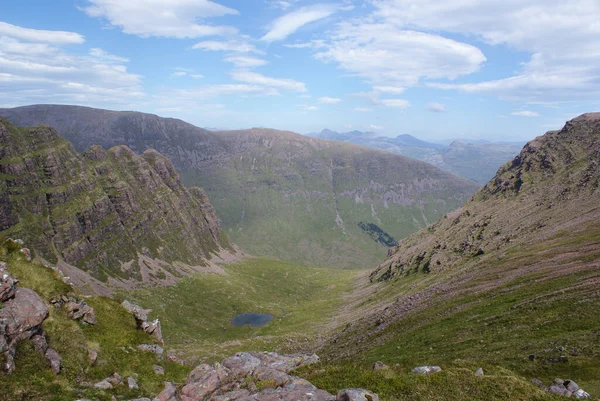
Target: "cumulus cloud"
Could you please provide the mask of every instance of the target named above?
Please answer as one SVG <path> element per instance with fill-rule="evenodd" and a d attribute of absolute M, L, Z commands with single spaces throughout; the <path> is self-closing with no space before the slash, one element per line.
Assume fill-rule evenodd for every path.
<path fill-rule="evenodd" d="M 372 130 L 383 130 L 384 128 L 383 126 L 379 125 L 372 124 L 368 126 L 367 129 Z"/>
<path fill-rule="evenodd" d="M 0 97 L 10 100 L 11 104 L 52 103 L 75 103 L 91 105 L 109 105 L 113 107 L 117 104 L 129 104 L 142 98 L 144 94 L 141 85 L 141 76 L 128 72 L 126 65 L 128 59 L 113 55 L 99 48 L 93 48 L 85 55 L 68 52 L 59 45 L 75 45 L 81 36 L 75 33 L 59 31 L 40 31 L 39 42 L 34 42 L 36 30 L 12 26 L 9 30 L 4 30 L 0 40 Z M 58 45 L 49 47 L 48 41 Z"/>
<path fill-rule="evenodd" d="M 338 98 L 326 97 L 321 97 L 318 99 L 319 103 L 326 104 L 336 104 L 340 102 L 342 100 Z"/>
<path fill-rule="evenodd" d="M 518 111 L 517 112 L 513 112 L 510 114 L 516 116 L 531 117 L 539 117 L 540 115 L 539 113 L 532 111 Z"/>
<path fill-rule="evenodd" d="M 254 72 L 242 70 L 236 70 L 231 73 L 231 76 L 234 80 L 254 85 L 258 85 L 270 88 L 292 92 L 307 92 L 305 83 L 285 78 L 274 78 L 262 75 Z"/>
<path fill-rule="evenodd" d="M 124 33 L 147 37 L 153 36 L 179 38 L 192 38 L 204 36 L 223 35 L 235 34 L 238 30 L 233 27 L 204 24 L 197 23 L 209 18 L 240 14 L 235 10 L 209 0 L 129 0 L 125 1 L 107 0 L 89 0 L 89 5 L 82 8 L 90 17 L 104 18 L 110 24 L 121 28 Z"/>
<path fill-rule="evenodd" d="M 325 4 L 317 4 L 312 6 L 304 7 L 277 18 L 271 25 L 270 31 L 262 37 L 261 40 L 270 42 L 283 40 L 295 32 L 303 26 L 310 23 L 327 17 L 335 13 L 338 9 L 337 5 Z"/>
<path fill-rule="evenodd" d="M 373 87 L 374 91 L 382 93 L 393 94 L 400 94 L 404 92 L 405 88 L 400 87 L 386 86 L 377 86 Z"/>
<path fill-rule="evenodd" d="M 437 102 L 431 102 L 427 104 L 426 109 L 429 111 L 438 113 L 442 113 L 447 111 L 445 105 L 442 104 Z"/>
<path fill-rule="evenodd" d="M 484 2 L 472 0 L 452 0 L 441 2 L 434 0 L 373 0 L 372 4 L 376 7 L 375 17 L 383 19 L 388 23 L 407 29 L 416 29 L 457 34 L 473 37 L 490 45 L 501 45 L 531 54 L 530 58 L 516 74 L 501 79 L 465 84 L 434 84 L 437 88 L 459 90 L 470 93 L 487 93 L 514 100 L 539 102 L 546 101 L 565 101 L 584 98 L 594 98 L 600 95 L 600 55 L 597 44 L 600 40 L 600 3 L 594 0 L 492 0 Z"/>
<path fill-rule="evenodd" d="M 421 79 L 438 79 L 442 78 L 453 79 L 477 71 L 486 58 L 477 47 L 440 36 L 416 31 L 399 29 L 390 24 L 382 23 L 342 22 L 336 26 L 326 50 L 316 53 L 315 57 L 326 62 L 335 62 L 342 69 L 371 83 L 389 94 L 391 87 L 398 88 L 396 94 L 403 88 L 417 85 Z"/>

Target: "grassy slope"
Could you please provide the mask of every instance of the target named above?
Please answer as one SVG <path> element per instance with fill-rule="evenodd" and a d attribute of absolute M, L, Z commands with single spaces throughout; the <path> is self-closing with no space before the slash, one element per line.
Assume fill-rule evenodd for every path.
<path fill-rule="evenodd" d="M 536 376 L 548 384 L 556 377 L 573 380 L 598 399 L 600 395 L 600 271 L 599 145 L 600 115 L 579 117 L 562 130 L 537 139 L 524 149 L 518 160 L 503 167 L 496 178 L 462 208 L 401 243 L 395 254 L 370 275 L 373 283 L 363 280 L 368 296 L 360 296 L 347 312 L 347 325 L 321 350 L 329 361 L 321 367 L 306 370 L 305 376 L 326 387 L 341 381 L 351 386 L 369 386 L 391 400 L 434 399 L 536 399 L 550 396 L 531 392 L 533 386 L 522 384 Z M 496 376 L 510 376 L 519 383 L 510 395 L 490 388 L 482 392 L 481 386 L 502 377 L 475 378 L 472 373 L 479 365 Z M 407 374 L 412 367 L 424 364 L 441 365 L 446 374 L 419 380 Z M 371 371 L 370 366 L 377 360 L 397 365 L 392 382 Z M 446 389 L 444 383 L 457 375 L 458 382 L 468 379 L 459 389 Z M 418 386 L 428 379 L 433 387 L 423 391 L 406 386 L 407 381 Z"/>
<path fill-rule="evenodd" d="M 151 317 L 161 318 L 166 343 L 180 350 L 185 356 L 213 361 L 243 350 L 269 350 L 290 351 L 303 349 L 317 337 L 324 334 L 333 315 L 340 307 L 343 295 L 348 291 L 354 272 L 341 270 L 308 268 L 285 262 L 255 257 L 226 266 L 227 276 L 209 275 L 199 275 L 194 278 L 188 278 L 171 287 L 151 288 L 119 295 L 133 299 L 145 307 L 153 309 Z M 246 312 L 271 313 L 276 319 L 261 328 L 231 326 L 230 321 L 237 314 Z"/>
<path fill-rule="evenodd" d="M 23 400 L 37 400 L 69 401 L 80 398 L 111 400 L 111 395 L 122 396 L 127 399 L 154 394 L 161 390 L 163 379 L 179 382 L 184 380 L 189 369 L 166 361 L 158 362 L 154 354 L 135 350 L 136 345 L 154 342 L 150 336 L 137 330 L 134 318 L 112 299 L 97 297 L 85 299 L 95 310 L 98 322 L 95 326 L 84 325 L 68 318 L 65 311 L 50 306 L 50 317 L 42 324 L 50 346 L 60 353 L 64 367 L 58 377 L 52 374 L 46 360 L 34 351 L 32 342 L 26 341 L 19 343 L 16 359 L 16 371 L 10 376 L 0 370 L 0 400 L 6 401 Z M 60 295 L 80 296 L 62 281 L 55 272 L 41 265 L 27 262 L 15 248 L 5 243 L 0 246 L 0 259 L 8 263 L 9 272 L 20 281 L 19 286 L 34 289 L 46 301 Z M 124 377 L 136 374 L 140 390 L 129 390 L 126 385 L 106 392 L 84 386 L 83 382 L 95 383 L 113 374 L 115 371 Z M 98 350 L 99 356 L 95 366 L 90 366 L 87 355 L 87 347 Z M 165 376 L 155 376 L 151 366 L 159 362 L 166 370 Z"/>

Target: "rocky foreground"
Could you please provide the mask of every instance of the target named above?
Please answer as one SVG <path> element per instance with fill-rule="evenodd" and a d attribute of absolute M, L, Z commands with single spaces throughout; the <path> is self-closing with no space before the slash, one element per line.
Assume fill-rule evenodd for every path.
<path fill-rule="evenodd" d="M 378 395 L 363 389 L 348 389 L 340 390 L 336 396 L 318 388 L 306 380 L 292 375 L 293 371 L 299 367 L 316 362 L 320 359 L 315 355 L 280 355 L 274 352 L 252 353 L 243 352 L 214 365 L 203 364 L 196 367 L 189 375 L 185 383 L 181 387 L 166 381 L 164 390 L 152 401 L 310 401 L 379 401 Z M 134 401 L 151 401 L 148 397 Z"/>

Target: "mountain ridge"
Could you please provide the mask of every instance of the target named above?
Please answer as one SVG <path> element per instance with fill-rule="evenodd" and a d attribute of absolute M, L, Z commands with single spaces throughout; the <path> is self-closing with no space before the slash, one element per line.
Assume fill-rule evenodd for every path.
<path fill-rule="evenodd" d="M 51 127 L 40 126 L 17 130 L 5 120 L 0 120 L 0 173 L 4 176 L 0 215 L 0 235 L 23 238 L 35 251 L 37 255 L 52 264 L 74 265 L 87 272 L 96 279 L 118 285 L 127 282 L 171 282 L 194 271 L 202 270 L 214 255 L 227 248 L 233 249 L 228 240 L 221 232 L 214 209 L 203 190 L 199 188 L 185 189 L 169 160 L 151 148 L 138 156 L 124 144 L 105 150 L 95 145 L 80 154 Z"/>
<path fill-rule="evenodd" d="M 375 224 L 394 238 L 402 238 L 457 207 L 475 191 L 477 186 L 426 164 L 402 156 L 345 143 L 319 140 L 291 132 L 259 128 L 246 130 L 211 132 L 195 127 L 180 120 L 168 119 L 141 113 L 123 113 L 67 106 L 38 105 L 0 111 L 20 127 L 44 122 L 54 126 L 80 151 L 95 142 L 105 148 L 123 143 L 139 154 L 152 147 L 170 159 L 186 185 L 202 187 L 208 194 L 227 233 L 233 241 L 251 254 L 269 256 L 315 266 L 361 267 L 374 263 L 386 254 L 387 248 L 360 229 L 359 222 Z"/>

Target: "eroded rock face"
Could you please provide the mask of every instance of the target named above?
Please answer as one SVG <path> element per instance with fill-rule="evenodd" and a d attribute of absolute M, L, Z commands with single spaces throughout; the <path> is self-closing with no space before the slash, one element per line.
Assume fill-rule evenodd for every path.
<path fill-rule="evenodd" d="M 377 395 L 362 389 L 351 389 L 341 390 L 337 397 L 323 390 L 319 389 L 306 380 L 292 375 L 291 372 L 298 367 L 317 362 L 319 358 L 315 355 L 280 355 L 272 352 L 256 353 L 249 353 L 243 352 L 214 365 L 201 364 L 192 371 L 180 391 L 171 383 L 166 383 L 165 388 L 153 401 L 313 401 L 378 401 Z"/>
<path fill-rule="evenodd" d="M 13 294 L 3 304 L 0 314 L 0 350 L 4 355 L 6 363 L 4 367 L 9 373 L 15 370 L 14 358 L 18 341 L 31 339 L 37 351 L 44 355 L 49 362 L 54 373 L 59 373 L 61 366 L 61 359 L 57 352 L 48 346 L 42 327 L 42 323 L 49 315 L 48 307 L 35 291 L 25 288 L 17 288 L 11 286 L 3 287 L 11 289 L 7 292 L 5 289 L 4 294 Z M 3 283 L 9 283 L 12 279 L 5 271 Z"/>

